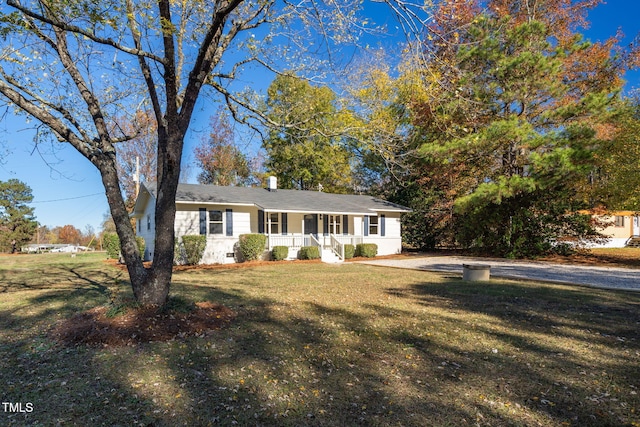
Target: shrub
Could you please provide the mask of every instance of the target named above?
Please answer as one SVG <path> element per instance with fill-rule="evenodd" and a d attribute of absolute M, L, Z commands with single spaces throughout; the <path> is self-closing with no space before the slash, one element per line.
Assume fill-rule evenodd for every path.
<path fill-rule="evenodd" d="M 320 259 L 320 252 L 319 247 L 315 246 L 304 246 L 302 247 L 301 247 L 298 254 L 298 258 L 302 260 Z"/>
<path fill-rule="evenodd" d="M 203 257 L 206 246 L 206 235 L 186 235 L 182 237 L 182 241 L 187 265 L 195 265 L 199 264 Z"/>
<path fill-rule="evenodd" d="M 120 242 L 117 233 L 104 233 L 103 238 L 103 245 L 107 253 L 107 257 L 110 259 L 118 259 L 120 252 Z"/>
<path fill-rule="evenodd" d="M 355 256 L 361 257 L 372 258 L 376 256 L 377 254 L 377 250 L 378 248 L 376 244 L 370 244 L 372 243 L 367 244 L 363 243 L 357 245 L 355 251 Z"/>
<path fill-rule="evenodd" d="M 344 258 L 346 259 L 350 259 L 354 257 L 355 253 L 355 246 L 351 244 L 345 244 L 344 247 Z"/>
<path fill-rule="evenodd" d="M 276 261 L 284 260 L 288 257 L 289 249 L 287 246 L 274 246 L 272 250 L 272 259 Z"/>
<path fill-rule="evenodd" d="M 107 253 L 107 257 L 110 259 L 119 259 L 121 252 L 119 237 L 116 233 L 105 233 L 103 236 L 103 245 Z M 144 238 L 140 236 L 136 236 L 136 241 L 139 252 L 141 258 L 144 259 L 144 256 L 146 245 Z"/>
<path fill-rule="evenodd" d="M 250 261 L 259 259 L 262 255 L 265 249 L 267 238 L 267 236 L 262 234 L 245 234 L 239 236 L 239 243 L 240 251 L 245 261 Z"/>
<path fill-rule="evenodd" d="M 140 256 L 144 261 L 145 247 L 146 249 L 146 243 L 144 238 L 140 236 L 136 236 L 136 241 Z"/>
<path fill-rule="evenodd" d="M 179 237 L 176 237 L 174 243 L 174 265 L 185 265 L 186 263 L 186 258 L 185 254 L 184 247 Z"/>

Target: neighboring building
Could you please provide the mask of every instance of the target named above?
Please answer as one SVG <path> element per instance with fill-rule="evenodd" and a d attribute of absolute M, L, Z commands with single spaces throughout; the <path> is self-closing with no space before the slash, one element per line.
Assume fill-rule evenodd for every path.
<path fill-rule="evenodd" d="M 296 258 L 300 247 L 316 245 L 322 247 L 323 261 L 340 260 L 344 244 L 375 243 L 378 247 L 378 256 L 400 253 L 402 248 L 401 233 L 401 215 L 411 209 L 370 196 L 334 194 L 320 192 L 277 189 L 276 178 L 269 177 L 269 189 L 242 187 L 225 187 L 209 185 L 180 184 L 177 189 L 175 231 L 176 237 L 201 234 L 207 236 L 207 244 L 202 264 L 231 263 L 236 262 L 236 252 L 239 236 L 243 234 L 258 233 L 267 235 L 267 250 L 276 246 L 289 246 L 289 258 Z M 132 215 L 137 221 L 136 235 L 142 236 L 146 241 L 145 260 L 151 260 L 154 249 L 154 222 L 156 190 L 155 184 L 142 184 Z"/>
<path fill-rule="evenodd" d="M 60 252 L 65 253 L 72 253 L 89 251 L 93 251 L 93 249 L 88 247 L 70 244 L 28 244 L 21 248 L 22 252 L 35 253 L 51 252 L 54 253 Z"/>
<path fill-rule="evenodd" d="M 593 216 L 596 221 L 604 225 L 597 230 L 609 239 L 607 242 L 601 245 L 594 245 L 590 246 L 617 248 L 626 246 L 638 239 L 633 239 L 640 237 L 640 213 L 632 211 L 615 211 L 605 214 L 594 214 Z"/>

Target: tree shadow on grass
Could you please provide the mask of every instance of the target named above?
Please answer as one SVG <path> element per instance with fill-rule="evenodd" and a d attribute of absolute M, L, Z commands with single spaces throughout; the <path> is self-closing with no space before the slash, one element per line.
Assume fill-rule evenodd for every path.
<path fill-rule="evenodd" d="M 0 271 L 0 293 L 30 290 L 74 289 L 83 287 L 87 285 L 103 293 L 107 290 L 106 284 L 111 284 L 119 279 L 124 275 L 121 271 L 99 267 L 94 268 L 90 265 L 84 265 L 80 262 L 76 264 L 69 263 L 31 269 L 6 270 Z"/>
<path fill-rule="evenodd" d="M 42 330 L 47 329 L 52 318 L 60 318 L 67 317 L 97 305 L 107 303 L 114 288 L 127 283 L 122 280 L 123 275 L 121 271 L 102 268 L 95 268 L 80 264 L 61 264 L 46 272 L 37 272 L 37 277 L 23 278 L 19 277 L 6 285 L 4 296 L 5 301 L 14 301 L 12 308 L 0 311 L 0 331 L 9 332 L 14 328 L 37 327 Z M 19 293 L 22 291 L 31 291 L 28 293 Z"/>
<path fill-rule="evenodd" d="M 71 423 L 87 425 L 305 425 L 494 425 L 628 425 L 638 419 L 618 408 L 622 402 L 630 408 L 640 406 L 637 398 L 628 399 L 638 358 L 601 363 L 587 354 L 559 355 L 554 339 L 581 341 L 586 349 L 590 335 L 615 333 L 616 319 L 637 308 L 636 301 L 622 296 L 607 301 L 587 291 L 583 298 L 561 287 L 557 290 L 530 288 L 518 283 L 494 284 L 475 289 L 455 280 L 439 284 L 424 283 L 388 290 L 388 303 L 366 301 L 347 307 L 330 300 L 300 301 L 256 296 L 250 289 L 255 279 L 240 277 L 236 284 L 221 287 L 175 282 L 172 292 L 194 301 L 215 301 L 236 312 L 236 318 L 226 328 L 201 336 L 120 347 L 57 346 L 27 325 L 49 321 L 53 313 L 1 313 L 23 328 L 14 328 L 13 346 L 2 346 L 1 380 L 9 385 L 7 401 L 34 402 L 34 412 L 7 418 L 9 425 Z M 107 300 L 97 289 L 90 287 L 33 298 L 29 303 L 35 307 L 55 302 L 69 314 L 92 297 Z M 639 350 L 631 335 L 625 346 L 612 352 Z M 597 317 L 572 319 L 588 306 Z M 607 307 L 620 312 L 611 318 Z M 607 341 L 594 343 L 607 350 Z M 615 391 L 615 387 L 623 388 L 627 395 Z M 590 333 L 582 332 L 593 322 Z"/>
<path fill-rule="evenodd" d="M 470 383 L 468 388 L 484 383 L 497 392 L 490 398 L 483 394 L 483 399 L 490 407 L 504 409 L 505 399 L 510 407 L 529 408 L 553 424 L 580 425 L 634 425 L 640 420 L 634 409 L 640 404 L 637 393 L 640 361 L 640 296 L 636 293 L 590 289 L 563 285 L 551 285 L 512 281 L 470 282 L 450 280 L 443 283 L 422 283 L 402 288 L 388 289 L 388 293 L 398 298 L 409 300 L 430 311 L 439 312 L 437 328 L 447 331 L 449 344 L 442 340 L 435 346 L 441 355 L 448 355 L 449 359 L 443 361 L 443 370 L 453 370 L 452 375 Z M 434 346 L 423 335 L 404 331 L 404 341 L 415 343 L 414 347 L 427 355 Z"/>
<path fill-rule="evenodd" d="M 403 348 L 405 344 L 392 335 L 376 337 L 366 316 L 316 303 L 307 303 L 297 309 L 282 306 L 278 301 L 251 298 L 237 290 L 232 294 L 220 291 L 212 292 L 208 296 L 238 310 L 237 321 L 208 340 L 191 339 L 183 345 L 165 346 L 158 361 L 167 371 L 173 385 L 179 384 L 181 400 L 156 421 L 170 426 L 175 416 L 190 425 L 206 425 L 212 421 L 224 425 L 396 425 L 444 425 L 450 420 L 470 419 L 473 415 L 466 409 L 439 398 L 439 384 L 428 384 L 413 375 L 417 372 L 416 360 L 406 359 Z M 494 425 L 509 425 L 508 418 L 496 417 L 503 422 Z M 154 354 L 152 347 L 147 347 L 144 354 Z"/>
<path fill-rule="evenodd" d="M 627 336 L 632 339 L 640 339 L 640 330 L 636 327 L 640 322 L 640 294 L 632 292 L 591 289 L 577 286 L 544 284 L 522 281 L 465 282 L 458 280 L 451 280 L 444 284 L 417 284 L 407 288 L 389 289 L 388 293 L 397 297 L 412 299 L 422 306 L 445 306 L 453 309 L 490 316 L 503 322 L 511 323 L 519 329 L 534 332 L 542 331 L 557 334 L 566 334 L 568 338 L 575 336 L 573 332 L 587 330 L 605 340 L 612 336 Z"/>
<path fill-rule="evenodd" d="M 224 425 L 412 425 L 419 426 L 433 424 L 432 420 L 462 419 L 471 415 L 464 409 L 430 397 L 438 394 L 435 385 L 430 388 L 413 378 L 413 362 L 397 355 L 404 343 L 386 341 L 394 337 L 377 338 L 368 325 L 366 316 L 316 303 L 308 304 L 300 311 L 274 300 L 250 297 L 240 289 L 224 290 L 199 288 L 193 297 L 219 301 L 237 311 L 238 319 L 227 328 L 206 336 L 166 342 L 153 342 L 118 348 L 62 347 L 33 334 L 15 340 L 12 349 L 3 348 L 3 360 L 13 361 L 13 369 L 6 363 L 0 371 L 10 388 L 5 397 L 6 401 L 31 402 L 35 405 L 32 414 L 6 414 L 4 425 L 71 423 L 90 425 L 208 425 L 215 422 Z M 72 305 L 80 302 L 66 297 L 65 303 Z M 21 322 L 35 320 L 24 317 Z"/>

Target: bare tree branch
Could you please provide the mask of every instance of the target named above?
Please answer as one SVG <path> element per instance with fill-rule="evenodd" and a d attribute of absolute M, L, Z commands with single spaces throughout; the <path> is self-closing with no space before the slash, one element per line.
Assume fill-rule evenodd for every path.
<path fill-rule="evenodd" d="M 36 20 L 50 25 L 61 30 L 81 35 L 97 43 L 113 47 L 121 51 L 132 55 L 145 57 L 163 64 L 165 59 L 151 53 L 138 48 L 130 48 L 118 43 L 112 39 L 100 37 L 90 31 L 85 30 L 77 26 L 65 23 L 53 17 L 49 17 L 36 13 L 29 9 L 22 6 L 18 0 L 7 0 L 7 5 L 11 6 L 15 8 L 25 15 Z"/>

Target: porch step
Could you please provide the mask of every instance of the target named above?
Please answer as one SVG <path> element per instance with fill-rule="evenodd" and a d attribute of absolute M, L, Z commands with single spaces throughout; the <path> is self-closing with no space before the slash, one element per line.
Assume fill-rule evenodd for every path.
<path fill-rule="evenodd" d="M 634 236 L 629 239 L 626 244 L 626 247 L 629 247 L 640 248 L 640 236 Z"/>
<path fill-rule="evenodd" d="M 322 249 L 321 258 L 322 262 L 327 263 L 339 263 L 344 262 L 330 249 Z"/>

